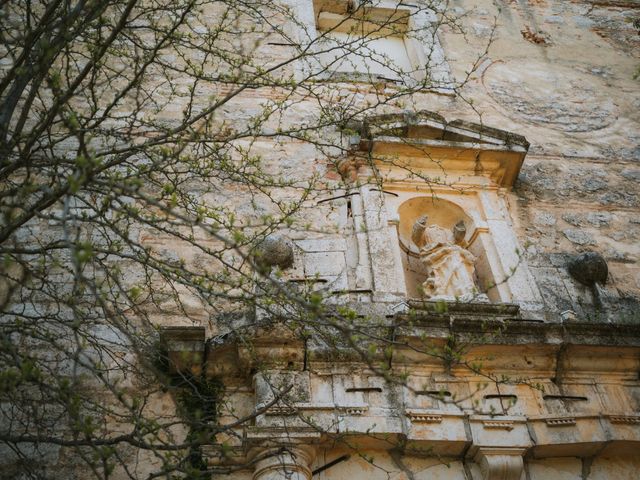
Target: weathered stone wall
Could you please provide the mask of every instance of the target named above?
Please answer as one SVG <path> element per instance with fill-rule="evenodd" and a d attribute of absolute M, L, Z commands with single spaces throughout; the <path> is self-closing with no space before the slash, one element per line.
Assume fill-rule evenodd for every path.
<path fill-rule="evenodd" d="M 640 205 L 639 189 L 640 169 L 638 100 L 640 85 L 633 77 L 640 62 L 637 49 L 640 38 L 632 23 L 639 15 L 637 2 L 594 2 L 512 1 L 492 5 L 488 2 L 454 2 L 455 11 L 469 13 L 464 22 L 470 32 L 471 44 L 485 40 L 491 35 L 494 16 L 498 20 L 493 43 L 486 58 L 475 73 L 468 93 L 486 124 L 523 134 L 532 144 L 514 191 L 512 213 L 529 264 L 549 309 L 558 312 L 573 310 L 581 316 L 596 318 L 591 293 L 568 276 L 565 268 L 567 260 L 578 252 L 592 250 L 601 253 L 608 262 L 610 275 L 606 290 L 611 296 L 612 313 L 604 316 L 613 321 L 637 322 L 637 302 L 640 289 L 638 212 Z M 455 73 L 468 57 L 468 46 L 460 35 L 445 34 L 443 44 Z"/>
<path fill-rule="evenodd" d="M 451 12 L 458 15 L 467 35 L 462 35 L 449 26 L 443 26 L 438 34 L 452 79 L 462 80 L 488 44 L 488 51 L 475 66 L 463 90 L 463 97 L 422 93 L 387 107 L 386 111 L 419 110 L 436 111 L 448 119 L 460 118 L 524 135 L 531 144 L 517 182 L 508 199 L 510 216 L 525 259 L 545 301 L 547 321 L 561 321 L 561 315 L 595 321 L 637 322 L 635 311 L 640 293 L 638 194 L 640 174 L 638 96 L 640 85 L 633 77 L 640 61 L 637 55 L 638 35 L 632 23 L 639 13 L 635 2 L 456 2 L 451 3 Z M 571 258 L 583 251 L 598 251 L 608 262 L 609 278 L 605 287 L 604 308 L 598 308 L 592 291 L 570 277 L 565 267 Z M 318 204 L 304 212 L 316 232 L 290 232 L 294 238 L 327 237 L 340 238 L 350 222 L 338 201 Z M 300 161 L 324 156 L 312 147 L 290 144 L 274 162 L 293 178 L 298 174 L 289 167 L 304 168 Z M 336 101 L 347 99 L 358 104 L 374 103 L 381 89 L 355 83 L 338 83 Z M 285 126 L 308 120 L 317 113 L 315 104 L 304 100 L 282 120 Z M 255 92 L 228 111 L 231 118 L 248 114 L 246 108 L 266 100 L 266 92 Z M 331 186 L 338 177 L 333 169 L 319 160 L 314 168 Z M 330 277 L 346 273 L 340 263 L 330 262 Z M 265 153 L 270 147 L 266 144 L 256 152 Z M 387 93 L 394 93 L 393 84 L 387 84 Z M 304 1 L 295 4 L 303 10 Z"/>
<path fill-rule="evenodd" d="M 460 98 L 443 89 L 436 93 L 421 92 L 384 109 L 391 112 L 427 110 L 523 135 L 531 144 L 513 191 L 485 183 L 505 211 L 501 221 L 514 232 L 532 282 L 531 289 L 540 292 L 545 311 L 533 319 L 555 324 L 562 321 L 638 324 L 640 293 L 640 83 L 632 78 L 640 64 L 638 35 L 631 22 L 640 16 L 638 1 L 453 1 L 450 6 L 465 28 L 466 36 L 447 26 L 438 33 L 447 69 L 453 78 L 462 79 L 488 43 L 490 48 L 474 68 Z M 286 181 L 304 180 L 314 173 L 321 183 L 296 215 L 294 227 L 282 229 L 295 243 L 294 264 L 283 277 L 292 281 L 316 280 L 320 288 L 336 294 L 329 301 L 347 304 L 362 313 L 389 317 L 404 308 L 398 259 L 391 251 L 397 218 L 385 211 L 383 192 L 359 185 L 347 192 L 338 167 L 317 147 L 303 141 L 262 139 L 250 144 L 250 153 L 264 157 L 263 168 L 281 174 Z M 538 425 L 555 414 L 568 417 L 579 412 L 566 429 L 580 423 L 580 433 L 554 433 L 554 445 L 570 445 L 590 439 L 604 450 L 610 430 L 600 427 L 600 413 L 623 415 L 615 433 L 621 441 L 638 438 L 638 352 L 627 354 L 628 368 L 610 379 L 602 370 L 595 379 L 592 364 L 571 378 L 572 360 L 563 357 L 565 345 L 576 341 L 555 331 L 536 333 L 531 353 L 515 349 L 497 360 L 496 374 L 532 375 L 551 391 L 593 398 L 583 409 L 556 411 L 540 399 L 542 392 L 523 385 L 522 402 L 515 405 L 517 431 L 527 448 L 531 445 L 526 416 Z M 346 396 L 346 389 L 361 386 L 384 389 L 384 381 L 353 362 L 344 367 L 350 373 L 336 372 L 329 361 L 308 373 L 309 357 L 289 345 L 269 350 L 273 357 L 281 356 L 277 367 L 294 371 L 305 369 L 296 385 L 304 393 L 294 401 L 329 415 L 343 414 L 337 428 L 380 433 L 378 439 L 407 433 L 395 404 L 379 392 Z M 350 459 L 318 474 L 316 478 L 485 478 L 471 452 L 461 447 L 454 458 L 397 457 L 396 452 L 365 445 L 349 451 Z M 531 480 L 551 478 L 585 480 L 635 478 L 639 466 L 636 452 L 590 451 L 583 454 L 570 447 L 563 458 L 525 458 L 522 477 Z M 269 199 L 256 197 L 246 190 L 226 190 L 223 184 L 205 191 L 212 204 L 227 206 L 249 223 L 275 213 L 274 200 L 294 199 L 300 189 L 283 187 Z M 228 403 L 236 409 L 223 422 L 250 413 L 261 403 L 259 381 L 249 377 L 250 368 L 230 356 L 225 369 L 211 371 L 211 376 L 227 377 Z M 578 283 L 567 272 L 567 263 L 577 252 L 598 251 L 608 262 L 609 277 L 598 305 L 593 290 Z M 220 113 L 230 125 L 247 123 L 268 101 L 284 99 L 271 89 L 259 89 L 241 94 Z M 207 328 L 207 337 L 228 332 L 230 324 L 216 324 L 200 300 L 183 297 L 183 312 L 158 318 L 157 324 L 176 326 L 198 323 Z M 353 82 L 327 83 L 322 95 L 363 105 L 396 91 L 394 85 L 365 85 Z M 284 118 L 271 120 L 265 133 L 314 120 L 319 111 L 314 98 L 296 98 Z M 140 243 L 207 269 L 206 259 L 185 251 L 170 237 L 140 233 Z M 403 367 L 402 375 L 420 385 L 422 378 L 443 377 L 469 394 L 483 379 L 463 380 L 441 368 Z M 421 437 L 464 442 L 474 441 L 467 419 L 478 407 L 469 400 L 468 410 L 460 413 L 455 433 L 445 427 L 422 431 Z M 505 424 L 490 424 L 494 413 L 484 411 L 489 444 L 509 444 Z M 259 416 L 249 427 L 265 428 L 263 441 L 274 440 L 269 428 L 281 428 L 280 412 Z M 343 454 L 342 449 L 322 446 L 310 468 L 317 469 Z M 286 56 L 288 47 L 262 45 L 266 62 Z M 614 352 L 619 345 L 608 338 L 599 352 L 609 349 L 613 365 L 623 364 Z M 163 113 L 169 126 L 183 106 L 174 102 Z M 444 411 L 448 409 L 429 397 L 428 405 L 411 406 Z M 527 354 L 541 351 L 539 366 L 529 362 Z M 300 11 L 311 9 L 311 0 L 293 2 Z M 252 471 L 239 471 L 234 478 L 252 478 Z M 559 371 L 572 380 L 563 386 L 557 377 Z M 317 137 L 337 139 L 336 131 L 327 131 Z M 157 403 L 170 412 L 173 405 L 166 399 Z M 294 428 L 304 425 L 304 418 L 293 418 Z M 333 429 L 337 423 L 329 420 L 322 428 Z M 598 343 L 596 335 L 586 344 Z"/>
<path fill-rule="evenodd" d="M 640 293 L 640 149 L 639 83 L 633 77 L 640 63 L 637 32 L 631 22 L 640 16 L 638 2 L 572 2 L 554 1 L 470 2 L 459 0 L 450 3 L 467 31 L 467 37 L 445 27 L 439 35 L 452 77 L 461 78 L 489 41 L 490 48 L 471 74 L 461 99 L 443 92 L 415 94 L 409 109 L 436 111 L 448 119 L 460 118 L 524 135 L 531 144 L 516 184 L 504 200 L 523 255 L 544 303 L 546 322 L 609 322 L 637 324 Z M 621 377 L 594 372 L 605 364 L 587 362 L 581 372 L 578 360 L 566 353 L 565 345 L 576 340 L 540 332 L 529 351 L 514 350 L 499 357 L 495 372 L 536 377 L 545 389 L 522 386 L 517 389 L 520 400 L 511 407 L 516 426 L 507 426 L 508 420 L 484 411 L 484 427 L 456 425 L 435 418 L 449 410 L 432 398 L 414 399 L 418 422 L 445 422 L 402 434 L 407 438 L 451 441 L 448 448 L 455 449 L 456 434 L 477 446 L 483 442 L 508 448 L 520 442 L 531 450 L 521 471 L 507 466 L 501 476 L 481 471 L 482 455 L 473 460 L 473 451 L 462 448 L 453 458 L 440 451 L 441 458 L 404 456 L 391 445 L 386 450 L 366 443 L 352 449 L 319 447 L 311 470 L 319 469 L 346 454 L 350 457 L 318 473 L 314 478 L 431 478 L 476 480 L 481 478 L 574 479 L 635 478 L 639 467 L 636 453 L 602 443 L 596 450 L 580 449 L 583 441 L 596 439 L 608 409 L 626 414 L 612 419 L 611 435 L 637 435 L 638 383 L 630 375 L 638 355 L 630 353 L 629 371 L 620 371 Z M 345 289 L 363 289 L 350 305 L 376 300 L 375 267 L 361 255 L 385 256 L 368 244 L 366 220 L 369 196 L 363 205 L 359 195 L 322 204 L 323 214 L 313 214 L 318 226 L 338 225 L 338 232 L 290 233 L 298 247 L 296 265 L 288 275 L 299 280 L 314 275 Z M 305 412 L 334 405 L 314 419 L 338 414 L 338 434 L 348 430 L 379 434 L 375 441 L 394 443 L 403 423 L 406 410 L 386 397 L 386 385 L 357 366 L 348 364 L 349 375 L 328 364 L 311 366 L 310 395 L 303 400 Z M 567 272 L 568 261 L 583 251 L 598 251 L 608 262 L 609 274 L 599 305 L 592 289 L 577 282 Z M 459 396 L 480 391 L 481 378 L 467 384 L 450 372 L 437 374 L 422 365 L 405 374 L 415 389 L 441 375 L 446 381 L 432 388 L 463 389 Z M 294 429 L 305 425 L 294 415 L 280 411 L 257 419 L 256 425 L 268 429 L 283 424 Z M 603 340 L 585 333 L 586 343 L 603 345 L 599 352 L 616 351 L 616 340 Z M 482 414 L 487 398 L 474 405 L 470 397 L 464 415 Z M 329 182 L 339 179 L 331 166 L 318 168 Z M 345 393 L 346 385 L 373 388 L 367 392 Z M 355 84 L 341 83 L 345 99 L 355 91 Z M 543 393 L 572 397 L 567 402 L 543 398 Z M 364 103 L 374 95 L 365 88 L 358 99 Z M 554 445 L 548 450 L 531 448 L 547 441 Z M 391 279 L 396 273 L 393 268 L 385 269 Z M 322 420 L 329 430 L 337 424 Z M 396 221 L 392 214 L 380 223 Z M 423 380 L 418 369 L 425 368 Z"/>

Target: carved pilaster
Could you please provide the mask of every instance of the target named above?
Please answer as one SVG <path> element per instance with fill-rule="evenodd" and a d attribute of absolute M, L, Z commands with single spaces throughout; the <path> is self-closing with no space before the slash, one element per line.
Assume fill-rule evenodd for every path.
<path fill-rule="evenodd" d="M 524 467 L 523 456 L 525 449 L 521 448 L 497 447 L 479 447 L 474 457 L 474 461 L 480 466 L 483 476 L 483 480 L 520 480 Z"/>
<path fill-rule="evenodd" d="M 312 447 L 304 446 L 284 446 L 282 447 L 277 447 L 262 451 L 258 454 L 261 459 L 256 462 L 253 476 L 253 480 L 310 480 L 312 476 L 311 465 L 315 456 L 315 452 Z"/>

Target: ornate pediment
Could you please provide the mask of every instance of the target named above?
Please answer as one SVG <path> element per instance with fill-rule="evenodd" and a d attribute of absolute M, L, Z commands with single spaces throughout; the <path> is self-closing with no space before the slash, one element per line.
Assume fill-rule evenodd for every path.
<path fill-rule="evenodd" d="M 421 111 L 416 113 L 392 114 L 370 117 L 364 121 L 356 154 L 356 167 L 368 164 L 374 166 L 380 171 L 393 175 L 394 170 L 411 171 L 441 176 L 445 174 L 451 177 L 488 177 L 498 186 L 509 187 L 514 184 L 530 144 L 523 136 L 483 125 L 459 120 L 448 122 L 440 115 L 427 111 Z"/>

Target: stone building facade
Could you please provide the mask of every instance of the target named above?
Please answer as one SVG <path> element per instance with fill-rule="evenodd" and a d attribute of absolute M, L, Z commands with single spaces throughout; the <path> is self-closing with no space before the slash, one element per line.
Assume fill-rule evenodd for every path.
<path fill-rule="evenodd" d="M 395 349 L 384 360 L 401 381 L 392 382 L 353 352 L 339 355 L 316 338 L 296 338 L 285 331 L 258 323 L 252 333 L 252 355 L 231 332 L 223 338 L 198 325 L 166 325 L 163 331 L 176 370 L 200 369 L 204 357 L 207 376 L 221 379 L 236 410 L 220 413 L 223 423 L 258 410 L 254 422 L 240 426 L 224 452 L 215 444 L 205 454 L 210 465 L 249 465 L 232 476 L 239 479 L 310 479 L 377 478 L 494 480 L 589 479 L 633 479 L 640 470 L 640 196 L 640 85 L 635 78 L 640 40 L 632 22 L 640 17 L 637 1 L 454 1 L 449 5 L 465 25 L 466 37 L 447 27 L 439 31 L 432 58 L 420 58 L 420 45 L 382 45 L 406 64 L 422 65 L 433 60 L 439 88 L 412 96 L 409 108 L 367 118 L 351 135 L 349 153 L 323 168 L 327 181 L 343 181 L 341 193 L 318 203 L 314 222 L 339 225 L 337 232 L 287 232 L 294 261 L 282 270 L 281 282 L 315 281 L 334 304 L 348 307 L 374 324 Z M 319 33 L 340 15 L 340 2 L 297 1 L 292 4 Z M 369 87 L 354 75 L 352 63 L 325 80 L 343 91 L 393 92 L 393 78 Z M 448 77 L 458 77 L 490 37 L 492 47 L 472 71 L 462 98 L 447 90 Z M 273 393 L 288 385 L 289 393 L 276 399 Z M 308 154 L 292 145 L 291 158 Z"/>
<path fill-rule="evenodd" d="M 212 144 L 236 123 L 253 134 L 238 139 L 238 150 L 282 176 L 281 188 L 269 191 L 271 207 L 298 201 L 299 183 L 315 178 L 302 207 L 244 259 L 242 247 L 225 245 L 219 257 L 253 279 L 249 311 L 235 312 L 233 289 L 217 306 L 176 287 L 179 309 L 160 293 L 149 301 L 160 313 L 136 304 L 135 282 L 145 276 L 124 263 L 122 288 L 131 304 L 116 313 L 153 319 L 170 372 L 183 379 L 203 378 L 223 387 L 216 392 L 214 423 L 233 426 L 198 448 L 197 468 L 228 468 L 229 478 L 260 480 L 360 479 L 561 480 L 635 479 L 640 476 L 640 259 L 640 47 L 638 0 L 452 0 L 444 5 L 448 21 L 440 24 L 426 1 L 282 0 L 292 17 L 273 15 L 281 39 L 234 38 L 228 45 L 248 46 L 264 67 L 292 55 L 292 42 L 326 37 L 327 50 L 286 64 L 281 74 L 301 81 L 304 88 L 243 88 L 211 115 Z M 198 62 L 167 53 L 163 66 L 177 64 L 170 88 L 150 75 L 158 110 L 127 125 L 130 105 L 114 105 L 113 149 L 120 148 L 120 126 L 142 143 L 156 134 L 141 127 L 172 131 L 186 109 L 196 117 L 198 104 L 181 105 L 215 92 L 224 97 L 226 85 L 202 82 L 192 88 L 179 74 Z M 184 247 L 203 239 L 149 227 L 129 229 L 138 254 L 168 256 L 167 278 L 180 268 L 214 269 L 205 255 Z M 202 194 L 211 205 L 231 206 L 237 218 L 256 220 L 274 213 L 245 191 L 229 189 L 223 180 Z M 114 383 L 134 399 L 139 386 L 126 369 L 137 361 L 116 328 L 90 329 L 92 342 L 110 342 L 108 361 L 127 367 Z M 171 423 L 179 410 L 176 392 L 158 387 L 145 400 L 171 426 L 155 439 L 194 438 Z M 53 200 L 51 211 L 17 233 L 30 240 L 69 235 Z M 143 478 L 167 458 L 139 455 L 130 471 L 116 470 L 114 477 Z M 68 439 L 62 433 L 42 462 L 76 469 L 76 459 L 58 454 Z M 106 439 L 125 429 L 114 411 L 97 409 Z M 344 48 L 354 30 L 371 36 L 367 53 Z M 126 197 L 144 190 L 137 187 L 109 197 L 124 212 L 140 213 Z M 349 109 L 367 111 L 342 123 L 318 121 Z M 32 460 L 5 447 L 0 467 Z M 213 1 L 202 8 L 205 23 L 227 13 Z M 161 180 L 161 200 L 170 202 L 173 186 Z M 68 143 L 53 141 L 51 151 L 74 148 L 74 135 Z M 316 124 L 314 134 L 290 130 L 308 122 Z M 261 117 L 272 105 L 284 118 Z M 201 241 L 216 250 L 219 237 Z M 60 274 L 50 285 L 63 285 L 68 278 Z M 37 295 L 24 302 L 30 307 L 43 300 Z M 304 293 L 288 304 L 287 292 Z M 2 300 L 12 292 L 2 283 Z M 427 76 L 429 88 L 416 89 Z M 77 205 L 66 202 L 65 213 Z"/>

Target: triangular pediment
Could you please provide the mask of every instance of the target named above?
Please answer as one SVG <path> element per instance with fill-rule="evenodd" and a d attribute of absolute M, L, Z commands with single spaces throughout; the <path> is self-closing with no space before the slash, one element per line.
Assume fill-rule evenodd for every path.
<path fill-rule="evenodd" d="M 359 150 L 373 155 L 383 166 L 385 157 L 403 158 L 405 166 L 410 165 L 418 169 L 427 169 L 429 163 L 437 162 L 441 168 L 445 163 L 457 172 L 468 172 L 476 174 L 480 171 L 499 185 L 509 187 L 515 182 L 530 144 L 523 136 L 503 130 L 476 123 L 459 120 L 448 121 L 442 116 L 429 111 L 407 113 L 381 115 L 368 118 L 363 123 Z"/>
<path fill-rule="evenodd" d="M 529 145 L 525 137 L 514 133 L 481 124 L 459 120 L 449 121 L 437 113 L 428 111 L 421 111 L 409 113 L 380 115 L 368 118 L 364 123 L 365 136 L 369 138 L 388 136 L 396 136 L 408 139 L 437 140 L 455 142 L 488 144 L 519 147 L 528 149 Z"/>

